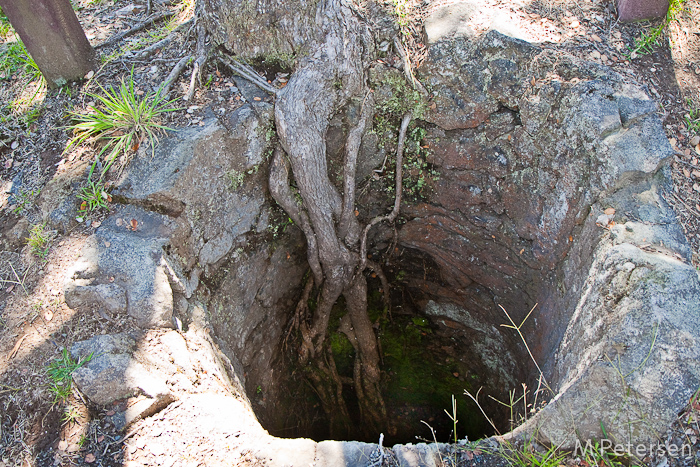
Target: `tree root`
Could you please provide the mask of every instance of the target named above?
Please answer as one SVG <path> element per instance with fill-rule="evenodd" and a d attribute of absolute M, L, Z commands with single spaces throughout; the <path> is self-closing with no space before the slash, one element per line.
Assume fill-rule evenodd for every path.
<path fill-rule="evenodd" d="M 366 244 L 368 231 L 375 225 L 384 221 L 394 221 L 398 215 L 402 196 L 402 183 L 403 155 L 405 143 L 405 138 L 408 127 L 412 119 L 412 113 L 408 112 L 403 117 L 400 129 L 397 148 L 395 177 L 396 189 L 396 193 L 394 205 L 390 214 L 376 217 L 371 220 L 366 226 L 361 237 L 360 256 L 360 263 L 357 274 L 361 274 L 367 266 L 367 246 Z"/>
<path fill-rule="evenodd" d="M 206 31 L 203 24 L 197 24 L 197 58 L 194 63 L 189 86 L 187 93 L 183 98 L 185 101 L 189 101 L 194 94 L 196 81 L 198 80 L 201 87 L 201 71 L 205 64 L 207 59 L 209 50 L 206 45 Z"/>
<path fill-rule="evenodd" d="M 299 329 L 305 324 L 308 313 L 308 301 L 314 285 L 314 279 L 312 274 L 307 279 L 304 289 L 295 309 L 295 311 L 285 333 L 285 336 L 283 342 L 283 348 L 286 348 L 287 342 L 291 334 L 295 329 Z"/>
<path fill-rule="evenodd" d="M 170 92 L 170 89 L 174 81 L 177 79 L 184 69 L 189 61 L 192 57 L 192 55 L 188 55 L 181 58 L 176 65 L 172 70 L 161 86 L 159 92 L 164 99 L 167 100 Z"/>
<path fill-rule="evenodd" d="M 374 100 L 372 95 L 369 91 L 365 97 L 362 107 L 359 121 L 355 127 L 350 130 L 346 142 L 346 152 L 344 168 L 344 178 L 343 205 L 338 230 L 339 237 L 343 239 L 348 246 L 353 246 L 357 244 L 359 237 L 359 224 L 353 220 L 354 214 L 357 160 L 363 135 L 364 135 L 368 122 L 372 119 L 374 108 Z"/>
<path fill-rule="evenodd" d="M 367 267 L 373 270 L 379 279 L 382 285 L 383 295 L 382 293 L 383 301 L 384 305 L 388 312 L 391 313 L 390 287 L 389 282 L 380 265 L 374 261 L 368 260 L 366 262 Z"/>
<path fill-rule="evenodd" d="M 224 65 L 225 65 L 234 73 L 252 82 L 259 87 L 273 96 L 277 96 L 279 90 L 271 85 L 264 79 L 253 69 L 247 65 L 226 57 L 221 57 L 220 59 Z"/>
<path fill-rule="evenodd" d="M 174 16 L 175 12 L 161 12 L 153 16 L 125 31 L 118 33 L 100 44 L 98 44 L 93 48 L 97 49 L 113 45 L 125 38 L 132 35 L 157 22 L 165 18 Z"/>

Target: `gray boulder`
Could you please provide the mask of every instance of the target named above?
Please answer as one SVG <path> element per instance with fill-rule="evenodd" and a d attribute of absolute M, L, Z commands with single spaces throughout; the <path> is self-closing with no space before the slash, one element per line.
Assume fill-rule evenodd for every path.
<path fill-rule="evenodd" d="M 264 202 L 264 167 L 271 136 L 271 119 L 261 119 L 251 105 L 246 104 L 229 113 L 225 119 L 208 118 L 203 126 L 182 129 L 160 144 L 153 159 L 148 155 L 136 158 L 130 165 L 114 191 L 117 198 L 128 203 L 142 205 L 178 218 L 178 224 L 171 237 L 171 253 L 179 258 L 176 269 L 182 274 L 195 270 L 190 276 L 194 281 L 187 291 L 188 296 L 195 286 L 199 271 L 214 272 L 217 263 L 236 247 L 240 237 L 258 225 Z"/>
<path fill-rule="evenodd" d="M 163 249 L 172 230 L 172 221 L 166 217 L 134 207 L 128 206 L 120 208 L 102 223 L 95 233 L 86 240 L 78 260 L 69 270 L 63 286 L 67 304 L 72 307 L 107 311 L 115 317 L 125 311 L 141 328 L 158 327 L 172 327 L 173 295 L 169 277 L 169 270 Z"/>
<path fill-rule="evenodd" d="M 97 404 L 105 405 L 117 400 L 143 394 L 152 399 L 157 399 L 169 398 L 169 390 L 163 379 L 157 377 L 142 364 L 132 358 L 136 348 L 136 340 L 125 334 L 102 335 L 74 344 L 71 350 L 72 357 L 77 360 L 91 358 L 87 363 L 74 371 L 72 375 L 76 385 L 90 400 Z"/>

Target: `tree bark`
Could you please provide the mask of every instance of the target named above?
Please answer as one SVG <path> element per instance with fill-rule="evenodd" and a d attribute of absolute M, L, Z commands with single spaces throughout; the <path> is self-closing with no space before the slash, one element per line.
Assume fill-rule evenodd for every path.
<path fill-rule="evenodd" d="M 60 87 L 71 81 L 82 79 L 94 67 L 94 52 L 68 0 L 0 0 L 0 6 L 25 45 L 50 87 Z"/>

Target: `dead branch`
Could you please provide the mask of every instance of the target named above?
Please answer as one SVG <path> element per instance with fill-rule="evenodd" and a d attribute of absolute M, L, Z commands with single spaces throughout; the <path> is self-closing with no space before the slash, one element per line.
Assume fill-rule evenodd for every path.
<path fill-rule="evenodd" d="M 272 86 L 266 81 L 253 69 L 247 65 L 225 57 L 221 57 L 220 59 L 224 65 L 230 68 L 232 72 L 250 81 L 273 96 L 277 96 L 278 89 Z"/>
<path fill-rule="evenodd" d="M 189 61 L 192 57 L 191 55 L 187 55 L 179 60 L 175 67 L 173 68 L 168 76 L 161 86 L 160 93 L 163 98 L 167 100 L 172 84 L 178 77 L 182 72 Z"/>
<path fill-rule="evenodd" d="M 195 86 L 195 81 L 197 80 L 201 83 L 201 70 L 206 62 L 208 54 L 208 50 L 206 46 L 206 31 L 203 24 L 199 23 L 197 26 L 198 37 L 197 38 L 197 58 L 194 63 L 189 87 L 184 99 L 186 101 L 190 100 L 194 94 Z"/>
<path fill-rule="evenodd" d="M 364 271 L 367 264 L 367 248 L 366 244 L 368 232 L 372 227 L 380 222 L 387 221 L 393 222 L 398 215 L 402 196 L 402 168 L 403 154 L 405 142 L 405 138 L 408 127 L 412 119 L 412 112 L 407 112 L 404 116 L 401 124 L 397 148 L 395 179 L 396 193 L 394 206 L 390 214 L 373 218 L 367 225 L 364 230 L 361 238 L 360 257 L 360 265 L 357 273 Z"/>
<path fill-rule="evenodd" d="M 165 18 L 173 16 L 175 12 L 162 12 L 153 16 L 125 31 L 119 33 L 113 36 L 102 43 L 95 46 L 94 48 L 97 49 L 113 45 L 126 37 L 130 36 L 159 21 Z"/>

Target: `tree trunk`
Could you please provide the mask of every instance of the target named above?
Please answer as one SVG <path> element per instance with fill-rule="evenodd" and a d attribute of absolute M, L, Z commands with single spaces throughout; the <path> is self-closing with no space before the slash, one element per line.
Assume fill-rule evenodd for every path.
<path fill-rule="evenodd" d="M 303 2 L 291 9 L 289 3 L 276 0 L 204 0 L 205 21 L 216 42 L 244 58 L 279 52 L 273 44 L 284 44 L 281 50 L 297 52 L 298 64 L 287 85 L 277 92 L 275 108 L 276 127 L 281 147 L 275 151 L 270 172 L 270 189 L 277 202 L 303 231 L 307 240 L 309 263 L 320 295 L 312 319 L 300 322 L 301 340 L 299 355 L 330 419 L 333 435 L 338 434 L 349 413 L 342 397 L 342 384 L 336 370 L 326 337 L 332 307 L 342 294 L 345 298 L 350 325 L 345 329 L 357 353 L 353 380 L 360 407 L 361 425 L 367 436 L 377 436 L 386 426 L 386 412 L 380 389 L 381 374 L 378 347 L 372 324 L 367 314 L 367 284 L 363 272 L 365 263 L 360 256 L 360 238 L 362 229 L 355 215 L 355 173 L 360 141 L 373 116 L 373 98 L 367 86 L 366 70 L 374 56 L 373 35 L 352 5 L 341 0 L 321 0 L 317 3 Z M 346 147 L 342 188 L 337 188 L 330 180 L 326 155 L 326 135 L 331 117 L 353 100 L 361 104 L 360 119 L 350 131 Z M 263 23 L 268 16 L 275 19 L 274 26 L 265 29 L 263 42 L 257 35 L 248 39 L 240 27 L 257 19 Z M 292 175 L 302 200 L 301 207 L 296 203 L 289 185 Z M 233 23 L 222 22 L 221 18 L 232 17 L 236 13 Z"/>
<path fill-rule="evenodd" d="M 0 5 L 42 73 L 50 87 L 60 87 L 71 81 L 82 79 L 93 67 L 94 52 L 68 0 L 0 0 Z"/>

